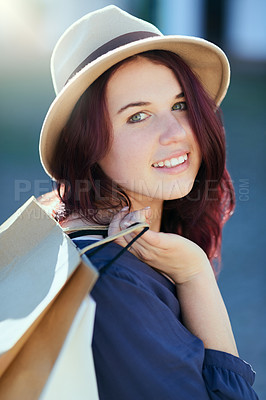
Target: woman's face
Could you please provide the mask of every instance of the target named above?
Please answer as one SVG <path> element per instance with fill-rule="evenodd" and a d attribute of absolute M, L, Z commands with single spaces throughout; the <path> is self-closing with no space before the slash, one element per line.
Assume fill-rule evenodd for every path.
<path fill-rule="evenodd" d="M 179 83 L 170 69 L 163 65 L 157 64 L 139 56 L 134 60 L 124 64 L 112 75 L 107 85 L 106 92 L 107 105 L 113 132 L 113 141 L 109 151 L 99 164 L 103 170 L 113 181 L 122 186 L 132 201 L 145 206 L 149 205 L 152 200 L 162 203 L 163 200 L 177 199 L 185 196 L 190 192 L 201 163 L 201 152 L 190 125 L 186 108 L 186 100 Z"/>

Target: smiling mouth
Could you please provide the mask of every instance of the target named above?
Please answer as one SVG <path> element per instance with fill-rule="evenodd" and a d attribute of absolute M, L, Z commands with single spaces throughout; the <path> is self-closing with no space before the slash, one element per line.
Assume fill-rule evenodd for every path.
<path fill-rule="evenodd" d="M 160 161 L 157 163 L 152 164 L 153 167 L 158 168 L 165 168 L 163 167 L 169 168 L 173 168 L 184 163 L 188 158 L 188 154 L 187 153 L 181 156 L 168 159 L 164 160 L 165 161 Z"/>

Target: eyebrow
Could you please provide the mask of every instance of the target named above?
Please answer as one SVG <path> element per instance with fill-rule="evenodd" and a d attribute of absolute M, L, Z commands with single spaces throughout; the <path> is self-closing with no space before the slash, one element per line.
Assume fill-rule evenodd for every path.
<path fill-rule="evenodd" d="M 135 107 L 137 107 L 149 105 L 152 103 L 149 102 L 133 102 L 135 103 L 130 103 L 124 106 L 117 112 L 118 114 L 122 112 L 128 108 Z"/>
<path fill-rule="evenodd" d="M 145 102 L 140 101 L 136 102 L 130 103 L 124 106 L 118 110 L 117 114 L 121 113 L 122 112 L 128 108 L 135 107 L 146 106 L 152 104 L 149 102 Z M 176 96 L 175 99 L 183 98 L 184 96 L 184 92 L 182 92 Z"/>
<path fill-rule="evenodd" d="M 185 97 L 184 92 L 182 92 L 176 96 L 176 99 L 183 98 Z"/>

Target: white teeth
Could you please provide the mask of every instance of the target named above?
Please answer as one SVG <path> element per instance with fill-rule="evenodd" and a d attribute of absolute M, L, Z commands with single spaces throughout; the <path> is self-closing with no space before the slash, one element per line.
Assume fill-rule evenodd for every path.
<path fill-rule="evenodd" d="M 172 158 L 171 161 L 171 166 L 173 167 L 178 165 L 179 164 L 179 160 L 176 158 Z"/>
<path fill-rule="evenodd" d="M 186 154 L 182 155 L 184 156 L 180 156 L 177 158 L 172 158 L 168 160 L 158 162 L 153 164 L 153 167 L 157 168 L 160 167 L 164 167 L 164 166 L 168 168 L 174 167 L 183 163 L 188 159 L 188 155 Z"/>

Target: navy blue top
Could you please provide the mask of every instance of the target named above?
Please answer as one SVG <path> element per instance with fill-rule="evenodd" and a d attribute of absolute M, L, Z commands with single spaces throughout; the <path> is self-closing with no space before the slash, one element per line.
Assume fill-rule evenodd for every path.
<path fill-rule="evenodd" d="M 175 284 L 127 251 L 102 273 L 101 268 L 122 249 L 115 243 L 111 243 L 94 255 L 87 254 L 92 262 L 101 274 L 93 290 L 92 295 L 96 302 L 96 313 L 93 343 L 93 352 L 100 400 L 222 400 L 254 400 L 259 398 L 251 387 L 254 381 L 255 374 L 250 365 L 241 359 L 230 354 L 215 350 L 205 349 L 201 340 L 189 332 L 182 323 L 179 301 L 176 296 Z M 75 242 L 81 249 L 91 242 L 77 239 Z"/>

